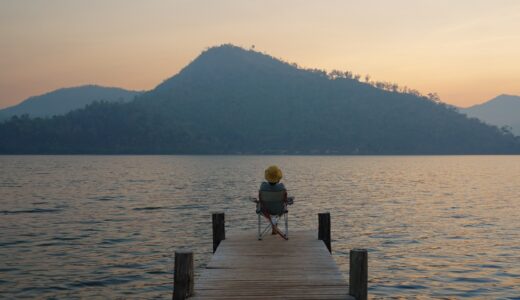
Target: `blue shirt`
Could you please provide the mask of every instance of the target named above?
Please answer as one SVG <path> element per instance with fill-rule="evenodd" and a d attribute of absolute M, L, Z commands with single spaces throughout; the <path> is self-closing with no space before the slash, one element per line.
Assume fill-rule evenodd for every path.
<path fill-rule="evenodd" d="M 260 187 L 260 191 L 286 191 L 286 189 L 283 183 L 277 183 L 273 185 L 270 184 L 270 183 L 263 181 Z"/>

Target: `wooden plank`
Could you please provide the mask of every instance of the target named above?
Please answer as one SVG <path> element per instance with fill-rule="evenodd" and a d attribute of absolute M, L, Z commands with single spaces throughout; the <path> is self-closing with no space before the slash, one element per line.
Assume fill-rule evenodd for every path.
<path fill-rule="evenodd" d="M 195 280 L 195 291 L 192 299 L 355 299 L 348 295 L 348 285 L 324 243 L 317 238 L 317 234 L 312 232 L 293 232 L 287 242 L 278 236 L 266 236 L 262 241 L 258 241 L 255 235 L 250 233 L 232 234 L 221 241 L 213 257 L 206 267 Z"/>

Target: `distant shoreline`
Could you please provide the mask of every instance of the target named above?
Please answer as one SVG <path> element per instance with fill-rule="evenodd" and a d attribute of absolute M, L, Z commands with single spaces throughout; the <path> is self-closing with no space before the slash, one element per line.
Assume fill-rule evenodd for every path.
<path fill-rule="evenodd" d="M 438 156 L 444 157 L 451 156 L 520 156 L 520 153 L 516 154 L 184 154 L 141 154 L 143 153 L 135 154 L 126 153 L 122 154 L 114 154 L 92 153 L 65 153 L 61 154 L 47 153 L 36 153 L 34 154 L 0 154 L 0 157 L 15 156 L 195 156 L 199 157 L 206 156 L 223 156 L 221 157 L 230 156 L 282 156 L 305 157 L 372 157 L 397 157 L 412 156 L 416 157 L 421 156 L 429 157 Z"/>

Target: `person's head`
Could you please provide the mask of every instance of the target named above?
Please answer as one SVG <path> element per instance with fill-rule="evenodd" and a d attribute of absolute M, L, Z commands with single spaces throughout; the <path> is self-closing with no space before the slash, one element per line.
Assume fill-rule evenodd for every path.
<path fill-rule="evenodd" d="M 282 178 L 282 171 L 275 165 L 271 165 L 273 166 L 269 166 L 265 171 L 265 179 L 271 184 L 275 184 L 279 182 Z"/>

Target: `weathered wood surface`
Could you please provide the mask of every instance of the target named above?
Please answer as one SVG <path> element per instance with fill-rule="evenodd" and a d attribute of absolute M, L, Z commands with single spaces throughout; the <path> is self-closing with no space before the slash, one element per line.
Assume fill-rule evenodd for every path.
<path fill-rule="evenodd" d="M 216 250 L 220 244 L 221 240 L 225 240 L 225 214 L 222 212 L 218 213 L 213 213 L 212 216 L 212 221 L 213 243 L 213 252 L 214 254 Z"/>
<path fill-rule="evenodd" d="M 324 213 L 319 213 L 318 216 L 318 221 L 319 225 L 318 230 L 318 239 L 323 241 L 328 249 L 330 253 L 332 253 L 331 246 L 331 225 L 330 214 L 331 213 L 328 212 Z"/>
<path fill-rule="evenodd" d="M 324 243 L 317 239 L 317 234 L 313 232 L 295 232 L 290 235 L 288 242 L 277 236 L 266 236 L 263 241 L 258 241 L 253 233 L 231 235 L 221 242 L 210 262 L 195 281 L 194 294 L 190 299 L 355 299 L 349 295 L 348 285 Z"/>
<path fill-rule="evenodd" d="M 175 263 L 174 267 L 175 271 L 174 278 L 175 288 L 174 286 L 173 300 L 183 300 L 189 297 L 193 292 L 194 282 L 193 277 L 194 273 L 193 262 L 193 252 L 189 251 L 175 251 Z"/>
<path fill-rule="evenodd" d="M 350 261 L 349 294 L 354 296 L 357 300 L 366 300 L 368 295 L 367 294 L 368 267 L 368 255 L 366 249 L 351 249 L 350 252 Z"/>

